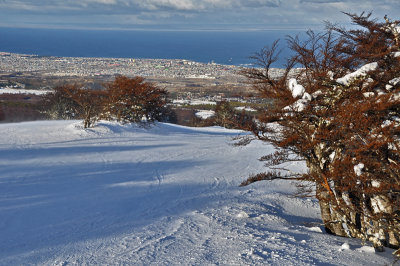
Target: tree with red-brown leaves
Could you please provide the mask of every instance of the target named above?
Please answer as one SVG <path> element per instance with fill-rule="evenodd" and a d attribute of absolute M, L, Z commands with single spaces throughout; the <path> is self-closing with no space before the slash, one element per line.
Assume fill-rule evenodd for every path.
<path fill-rule="evenodd" d="M 168 112 L 168 110 L 166 106 L 168 102 L 168 94 L 166 90 L 159 88 L 151 83 L 144 81 L 144 78 L 140 77 L 129 78 L 124 76 L 117 76 L 114 81 L 106 85 L 107 98 L 104 115 L 109 119 L 115 119 L 120 122 L 124 123 L 141 122 L 143 121 L 148 122 L 159 121 L 164 119 Z"/>
<path fill-rule="evenodd" d="M 78 107 L 76 111 L 79 117 L 83 118 L 84 122 L 84 128 L 88 128 L 93 126 L 99 118 L 100 118 L 104 108 L 104 104 L 107 94 L 103 91 L 94 90 L 82 88 L 83 87 L 70 86 L 66 93 L 74 102 Z"/>
<path fill-rule="evenodd" d="M 250 177 L 241 184 L 246 185 L 262 180 L 284 179 L 301 181 L 302 192 L 314 193 L 319 201 L 322 218 L 327 232 L 341 236 L 355 237 L 371 241 L 378 251 L 385 246 L 400 248 L 400 45 L 400 21 L 392 21 L 385 17 L 385 21 L 379 22 L 370 18 L 371 14 L 347 14 L 356 27 L 350 30 L 328 24 L 325 33 L 307 32 L 307 38 L 288 37 L 288 45 L 295 55 L 288 59 L 285 73 L 279 77 L 273 76 L 271 67 L 278 58 L 278 42 L 264 49 L 254 57 L 260 68 L 244 70 L 244 75 L 250 79 L 261 96 L 273 100 L 273 105 L 262 113 L 253 123 L 247 123 L 244 128 L 252 131 L 257 138 L 274 144 L 278 151 L 260 158 L 270 169 L 266 172 Z M 307 173 L 293 173 L 285 169 L 286 164 L 295 161 L 305 161 L 308 167 Z M 400 255 L 400 249 L 395 254 Z"/>
<path fill-rule="evenodd" d="M 172 115 L 172 111 L 167 107 L 168 99 L 168 94 L 166 90 L 161 89 L 150 83 L 144 81 L 142 77 L 129 78 L 124 76 L 117 76 L 114 81 L 105 85 L 107 89 L 102 91 L 89 89 L 76 85 L 65 85 L 54 88 L 54 92 L 46 96 L 44 103 L 45 112 L 52 118 L 59 119 L 83 119 L 85 128 L 93 126 L 98 119 L 113 120 L 123 123 L 142 122 L 148 123 L 156 120 L 161 121 L 165 120 Z"/>

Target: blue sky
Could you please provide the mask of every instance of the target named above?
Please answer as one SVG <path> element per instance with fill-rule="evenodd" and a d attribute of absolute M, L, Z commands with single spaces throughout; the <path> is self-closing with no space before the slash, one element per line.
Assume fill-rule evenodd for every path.
<path fill-rule="evenodd" d="M 400 9 L 400 0 L 355 0 L 351 1 L 327 0 L 0 0 L 0 27 L 66 28 L 121 29 L 183 29 L 187 30 L 214 29 L 228 29 L 232 30 L 245 29 L 315 29 L 319 27 L 327 20 L 334 23 L 346 24 L 350 21 L 341 11 L 356 13 L 373 11 L 373 16 L 381 20 L 386 13 L 391 19 L 399 19 Z"/>

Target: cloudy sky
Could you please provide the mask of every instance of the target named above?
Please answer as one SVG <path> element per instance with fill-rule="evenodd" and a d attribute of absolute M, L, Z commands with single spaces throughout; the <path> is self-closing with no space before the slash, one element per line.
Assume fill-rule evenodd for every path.
<path fill-rule="evenodd" d="M 393 19 L 400 19 L 400 0 L 268 0 L 0 0 L 0 27 L 7 27 L 72 28 L 83 28 L 138 29 L 267 29 L 301 29 L 316 28 L 321 25 L 323 21 L 337 22 L 342 24 L 348 22 L 347 18 L 341 11 L 356 13 L 373 11 L 373 16 L 380 19 L 386 14 Z"/>

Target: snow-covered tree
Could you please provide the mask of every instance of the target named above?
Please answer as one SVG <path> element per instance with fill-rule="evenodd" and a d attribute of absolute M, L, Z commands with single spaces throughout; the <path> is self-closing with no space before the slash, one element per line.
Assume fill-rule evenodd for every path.
<path fill-rule="evenodd" d="M 285 179 L 306 181 L 302 187 L 303 192 L 314 191 L 320 203 L 321 214 L 327 232 L 337 235 L 354 237 L 372 241 L 377 250 L 385 246 L 400 248 L 400 48 L 400 21 L 392 21 L 387 18 L 382 22 L 371 19 L 371 14 L 347 14 L 355 26 L 351 30 L 328 24 L 324 33 L 307 32 L 307 38 L 288 37 L 288 45 L 295 55 L 288 59 L 284 75 L 279 78 L 271 77 L 271 66 L 278 58 L 278 42 L 264 49 L 254 57 L 261 68 L 248 69 L 243 72 L 254 84 L 262 96 L 273 100 L 273 106 L 264 111 L 253 124 L 247 124 L 246 129 L 251 130 L 257 138 L 273 143 L 277 148 L 277 152 L 261 158 L 271 170 L 251 177 L 242 184 L 245 185 L 262 180 Z M 308 173 L 293 173 L 285 170 L 285 164 L 297 160 L 307 161 Z M 316 185 L 313 190 L 306 186 L 310 182 Z"/>

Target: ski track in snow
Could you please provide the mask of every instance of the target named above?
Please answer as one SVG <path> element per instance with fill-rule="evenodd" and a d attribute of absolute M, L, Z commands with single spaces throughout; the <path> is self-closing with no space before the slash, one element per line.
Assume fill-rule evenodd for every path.
<path fill-rule="evenodd" d="M 78 121 L 44 121 L 0 125 L 0 265 L 367 265 L 384 265 L 392 262 L 389 249 L 384 253 L 367 252 L 359 240 L 340 238 L 323 233 L 316 200 L 289 197 L 295 189 L 292 183 L 282 181 L 257 183 L 243 188 L 237 186 L 249 175 L 265 170 L 257 159 L 272 150 L 271 146 L 256 141 L 245 147 L 233 147 L 231 138 L 241 132 L 214 127 L 197 129 L 159 123 L 149 129 L 104 122 L 92 129 L 83 129 Z M 294 170 L 304 170 L 304 164 L 291 165 Z M 340 248 L 347 242 L 350 249 Z"/>

